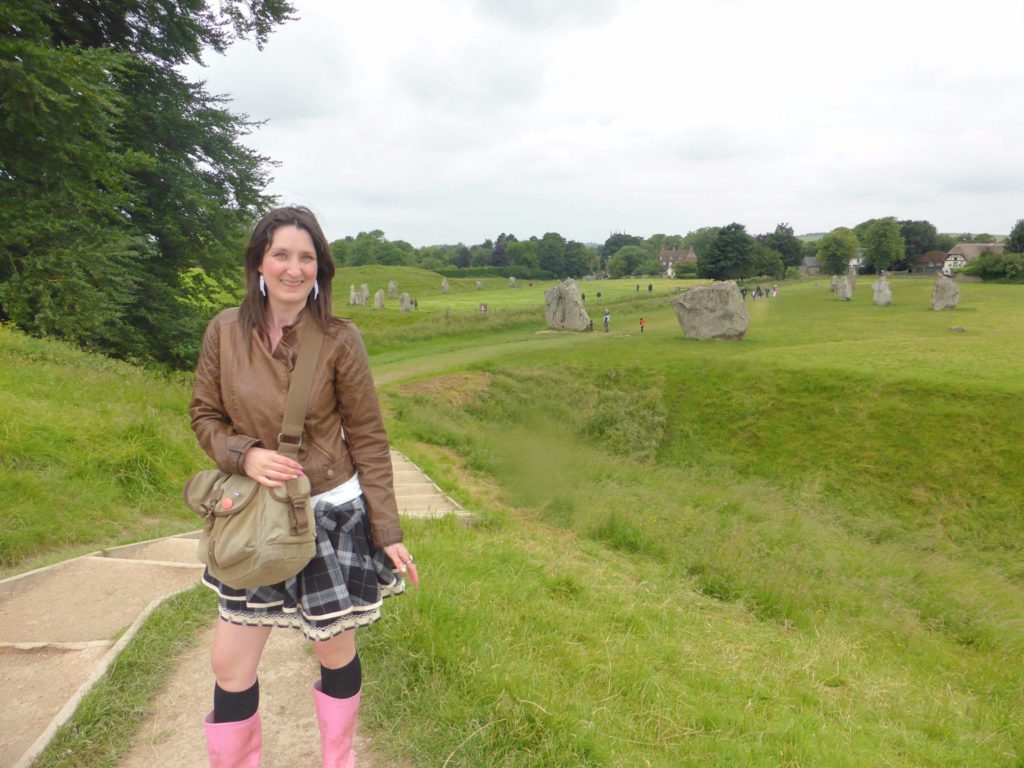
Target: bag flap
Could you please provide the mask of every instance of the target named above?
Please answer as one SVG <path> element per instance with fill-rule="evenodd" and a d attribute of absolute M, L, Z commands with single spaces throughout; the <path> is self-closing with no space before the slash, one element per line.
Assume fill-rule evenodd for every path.
<path fill-rule="evenodd" d="M 186 505 L 199 515 L 205 518 L 209 516 L 229 516 L 241 511 L 256 497 L 260 486 L 255 480 L 243 475 L 227 474 L 215 469 L 198 472 L 188 480 L 183 490 L 183 494 Z"/>

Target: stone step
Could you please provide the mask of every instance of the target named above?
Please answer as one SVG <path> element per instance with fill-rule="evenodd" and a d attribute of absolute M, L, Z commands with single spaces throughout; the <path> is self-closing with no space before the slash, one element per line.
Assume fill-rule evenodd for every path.
<path fill-rule="evenodd" d="M 196 536 L 184 537 L 179 536 L 127 545 L 108 549 L 103 551 L 105 557 L 136 560 L 154 561 L 164 563 L 173 562 L 193 564 L 197 563 L 196 549 L 197 545 Z"/>
<path fill-rule="evenodd" d="M 429 482 L 410 482 L 406 483 L 395 483 L 395 493 L 399 497 L 413 495 L 429 495 L 433 494 L 442 495 L 435 485 Z"/>

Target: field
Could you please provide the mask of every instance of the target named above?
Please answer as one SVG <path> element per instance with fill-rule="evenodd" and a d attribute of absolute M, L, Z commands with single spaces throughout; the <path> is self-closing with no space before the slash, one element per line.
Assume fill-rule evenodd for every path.
<path fill-rule="evenodd" d="M 384 289 L 394 267 L 339 271 L 334 293 L 337 311 L 354 317 L 368 339 L 393 441 L 477 516 L 477 524 L 410 522 L 406 537 L 425 578 L 419 591 L 388 604 L 387 620 L 360 634 L 368 704 L 364 721 L 380 751 L 421 766 L 1022 766 L 1024 737 L 1024 530 L 1021 525 L 1020 405 L 1024 376 L 1019 286 L 964 284 L 956 311 L 932 312 L 928 279 L 893 280 L 894 306 L 873 307 L 869 278 L 861 278 L 852 303 L 836 302 L 822 279 L 781 284 L 778 299 L 747 303 L 752 326 L 742 343 L 685 340 L 667 300 L 683 283 L 656 280 L 652 297 L 630 280 L 580 284 L 598 326 L 596 290 L 612 313 L 611 333 L 544 333 L 541 284 L 510 289 L 505 280 L 454 282 L 447 298 L 433 273 L 401 274 L 398 287 L 417 296 L 420 309 L 409 313 L 346 307 L 349 283 Z M 4 401 L 0 442 L 5 478 L 0 498 L 0 554 L 9 573 L 93 546 L 191 526 L 177 501 L 177 485 L 202 459 L 190 442 L 184 412 L 189 386 L 4 330 L 0 335 Z M 56 477 L 78 502 L 38 520 Z M 76 515 L 87 520 L 72 534 L 66 531 Z"/>

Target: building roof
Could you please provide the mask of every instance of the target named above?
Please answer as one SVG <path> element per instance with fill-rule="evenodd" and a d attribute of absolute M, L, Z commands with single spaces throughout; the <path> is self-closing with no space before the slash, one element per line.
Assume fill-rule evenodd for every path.
<path fill-rule="evenodd" d="M 946 260 L 947 255 L 945 252 L 937 251 L 929 251 L 917 256 L 912 263 L 919 264 L 936 264 L 941 263 Z"/>
<path fill-rule="evenodd" d="M 667 266 L 671 264 L 686 263 L 697 264 L 697 256 L 692 246 L 688 246 L 686 250 L 681 252 L 677 249 L 663 249 L 659 254 L 659 260 L 663 266 Z"/>
<path fill-rule="evenodd" d="M 995 253 L 1003 253 L 1005 248 L 1004 244 L 986 243 L 959 243 L 947 252 L 948 256 L 962 255 L 968 262 L 978 258 L 983 253 L 987 251 Z"/>

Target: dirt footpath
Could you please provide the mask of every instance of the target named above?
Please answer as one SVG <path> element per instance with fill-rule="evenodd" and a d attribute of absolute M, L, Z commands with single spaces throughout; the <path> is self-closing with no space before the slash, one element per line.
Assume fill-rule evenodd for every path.
<path fill-rule="evenodd" d="M 321 765 L 319 736 L 311 687 L 319 675 L 319 666 L 309 649 L 309 643 L 296 631 L 277 629 L 272 632 L 262 660 L 259 673 L 264 745 L 260 768 L 296 768 L 300 766 L 314 768 Z M 183 656 L 167 687 L 154 703 L 154 715 L 141 726 L 132 751 L 119 763 L 119 768 L 177 768 L 208 765 L 202 720 L 212 706 L 213 676 L 209 666 L 209 653 L 213 632 L 212 627 L 201 635 L 198 646 Z M 358 768 L 400 768 L 394 764 L 374 759 L 372 744 L 357 732 L 355 749 Z"/>

